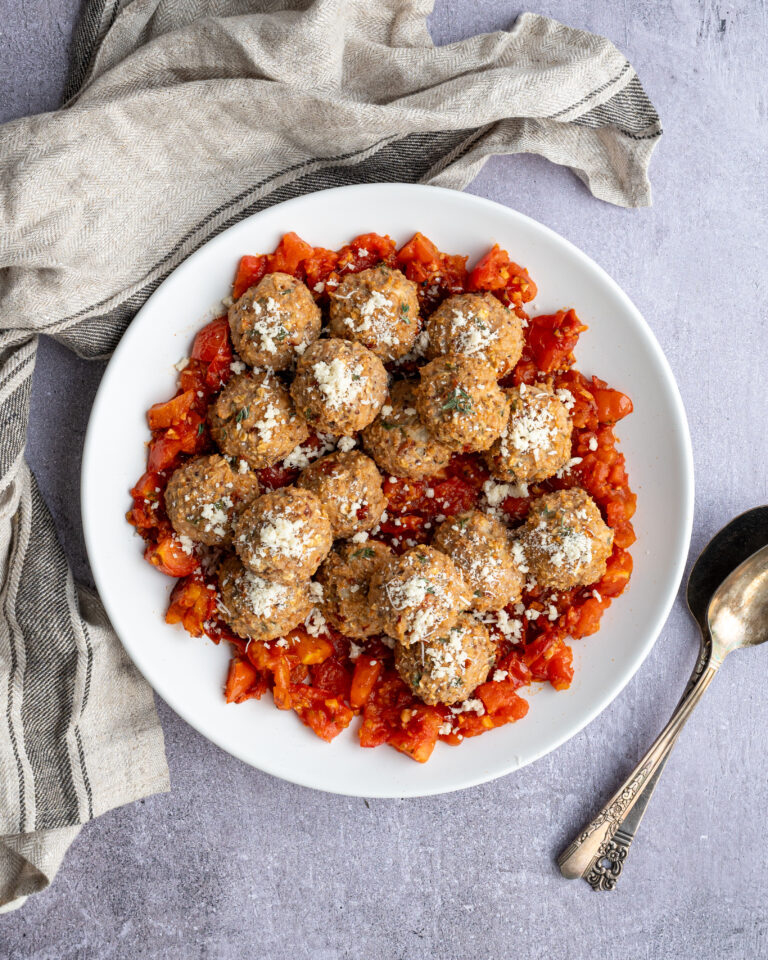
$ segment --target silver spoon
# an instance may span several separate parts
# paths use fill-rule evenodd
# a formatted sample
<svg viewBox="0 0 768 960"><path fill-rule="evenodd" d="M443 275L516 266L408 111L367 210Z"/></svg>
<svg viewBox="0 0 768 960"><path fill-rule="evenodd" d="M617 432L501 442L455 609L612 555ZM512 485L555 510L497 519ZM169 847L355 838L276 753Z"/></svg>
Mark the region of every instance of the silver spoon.
<svg viewBox="0 0 768 960"><path fill-rule="evenodd" d="M582 877L596 890L613 889L620 874L631 843L668 757L683 726L727 655L733 650L762 643L768 639L768 505L749 511L735 518L710 541L692 569L687 588L688 607L701 628L701 645L698 659L686 689L668 724L629 777L593 820L557 858L563 876L570 879Z"/></svg>

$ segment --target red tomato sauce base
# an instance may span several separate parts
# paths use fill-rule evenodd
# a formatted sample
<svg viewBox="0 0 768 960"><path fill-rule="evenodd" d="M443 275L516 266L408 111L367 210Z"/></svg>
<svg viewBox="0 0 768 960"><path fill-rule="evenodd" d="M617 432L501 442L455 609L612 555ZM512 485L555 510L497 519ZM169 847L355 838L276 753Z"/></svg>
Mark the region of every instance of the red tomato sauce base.
<svg viewBox="0 0 768 960"><path fill-rule="evenodd" d="M190 635L230 643L232 653L224 691L227 703L239 703L271 692L277 709L291 710L322 739L330 742L359 715L358 737L363 748L387 743L421 763L429 758L438 740L452 745L526 716L528 705L518 691L537 681L565 691L573 680L571 641L596 633L603 613L626 588L633 568L629 548L636 539L631 521L636 505L614 431L614 424L633 411L630 398L595 377L588 378L574 368L574 347L585 328L572 308L552 315L529 317L524 308L538 289L526 271L496 245L469 271L466 257L444 253L419 232L399 250L390 237L364 233L337 251L313 247L293 233L286 234L272 254L242 257L232 286L235 300L267 273L282 271L304 281L322 307L329 291L345 275L383 262L399 269L418 285L421 313L426 316L448 296L467 291L490 291L526 322L524 355L502 386L553 379L555 389L566 388L574 397L571 458L582 458L563 478L529 485L530 498L578 484L596 501L615 538L605 575L596 583L557 594L555 614L539 587L526 590L521 603L541 616L521 617L521 635L514 643L490 626L498 645L496 670L507 672L503 680L484 682L473 695L485 709L454 714L445 706L427 706L415 697L396 672L391 648L374 637L354 661L350 657L350 640L328 626L326 636L313 637L301 626L287 635L288 646L244 640L232 632L218 614L216 574L204 571L198 556L185 553L166 516L163 493L170 475L189 457L216 451L206 424L206 409L231 375L234 356L227 317L219 317L198 331L188 363L179 373L177 395L150 408L147 470L131 491L134 502L126 517L145 541L144 559L177 581L171 593L165 622L182 624ZM430 540L438 516L448 517L476 506L489 475L479 454L457 454L443 475L424 481L386 477L387 517L376 537L400 551ZM277 465L256 472L264 490L292 484L299 472ZM513 526L524 521L530 500L508 497L500 506Z"/></svg>

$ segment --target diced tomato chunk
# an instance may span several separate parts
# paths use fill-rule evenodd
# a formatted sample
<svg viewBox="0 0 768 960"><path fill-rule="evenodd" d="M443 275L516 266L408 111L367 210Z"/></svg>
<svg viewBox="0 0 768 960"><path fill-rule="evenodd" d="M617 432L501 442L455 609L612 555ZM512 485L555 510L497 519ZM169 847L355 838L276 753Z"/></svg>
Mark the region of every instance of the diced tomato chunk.
<svg viewBox="0 0 768 960"><path fill-rule="evenodd" d="M267 273L280 272L299 277L299 269L301 262L313 255L313 247L292 231L283 235L274 253L267 257Z"/></svg>
<svg viewBox="0 0 768 960"><path fill-rule="evenodd" d="M350 703L353 708L362 708L368 700L383 669L381 660L362 654L357 657L350 693Z"/></svg>
<svg viewBox="0 0 768 960"><path fill-rule="evenodd" d="M157 403L150 407L147 413L148 424L151 430L163 429L183 422L196 400L196 396L192 389L179 394L172 399L163 403Z"/></svg>
<svg viewBox="0 0 768 960"><path fill-rule="evenodd" d="M151 543L147 545L144 554L145 559L163 573L173 577L183 577L192 573L198 568L199 562L194 553L188 554L184 551L180 542L175 534L168 534L160 539L157 543Z"/></svg>
<svg viewBox="0 0 768 960"><path fill-rule="evenodd" d="M325 741L330 742L349 725L354 715L351 709L339 699L328 692L305 684L291 684L292 707L303 723L312 729L315 734Z"/></svg>
<svg viewBox="0 0 768 960"><path fill-rule="evenodd" d="M597 405L597 416L600 423L612 425L633 412L633 406L631 399L626 395L617 390L606 388L598 388L591 390Z"/></svg>
<svg viewBox="0 0 768 960"><path fill-rule="evenodd" d="M526 270L510 260L508 253L500 248L497 243L478 263L469 275L467 285L469 290L485 290L504 294L503 299L510 304L521 304L531 301L537 293L537 287Z"/></svg>
<svg viewBox="0 0 768 960"><path fill-rule="evenodd" d="M160 435L149 444L148 467L150 472L166 471L175 463L181 450L181 443L177 436Z"/></svg>
<svg viewBox="0 0 768 960"><path fill-rule="evenodd" d="M258 284L267 272L267 256L241 256L233 286L232 296L234 300L238 300L250 287Z"/></svg>
<svg viewBox="0 0 768 960"><path fill-rule="evenodd" d="M171 593L169 606L165 618L168 624L182 623L186 631L197 638L203 634L206 621L214 614L216 607L216 592L208 586L199 572L195 571L179 580Z"/></svg>
<svg viewBox="0 0 768 960"><path fill-rule="evenodd" d="M266 683L264 679L248 660L242 657L236 656L231 659L225 688L225 698L227 703L240 703L251 698L260 698L266 688Z"/></svg>

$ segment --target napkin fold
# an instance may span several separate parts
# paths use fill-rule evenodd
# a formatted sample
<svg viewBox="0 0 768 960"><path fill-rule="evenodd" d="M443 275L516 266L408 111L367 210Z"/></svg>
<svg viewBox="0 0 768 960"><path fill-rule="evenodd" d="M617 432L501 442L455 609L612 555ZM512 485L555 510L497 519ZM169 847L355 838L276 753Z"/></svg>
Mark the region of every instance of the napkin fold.
<svg viewBox="0 0 768 960"><path fill-rule="evenodd" d="M81 824L117 805L169 788L162 735L149 688L127 658L96 597L75 584L40 492L23 458L37 339L46 333L87 359L108 356L139 307L168 273L206 240L245 216L296 195L348 183L408 180L463 189L492 154L533 152L569 168L602 200L630 207L650 204L647 168L662 126L629 61L608 40L532 14L522 14L512 29L435 48L426 29L432 0L86 0L74 44L66 104L57 112L13 121L0 128L0 750L0 905L13 906L50 883Z"/></svg>

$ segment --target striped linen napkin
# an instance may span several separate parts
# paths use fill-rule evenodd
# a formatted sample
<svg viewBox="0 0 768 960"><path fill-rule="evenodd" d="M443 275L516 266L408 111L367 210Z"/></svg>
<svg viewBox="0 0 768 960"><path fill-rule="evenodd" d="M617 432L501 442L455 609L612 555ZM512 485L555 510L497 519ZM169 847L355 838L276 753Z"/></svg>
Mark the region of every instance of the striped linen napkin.
<svg viewBox="0 0 768 960"><path fill-rule="evenodd" d="M0 903L12 908L50 883L80 825L108 809L169 787L162 736L151 692L128 660L96 597L75 585L45 505L23 457L37 337L47 333L87 359L108 356L139 306L176 265L216 233L249 214L299 194L353 182L418 181L463 189L492 154L534 152L570 168L599 199L630 207L650 204L647 168L662 127L627 58L605 39L532 14L522 14L512 29L435 48L425 27L432 0L86 0L76 41L66 104L55 113L14 121L0 128L0 772Z"/></svg>

